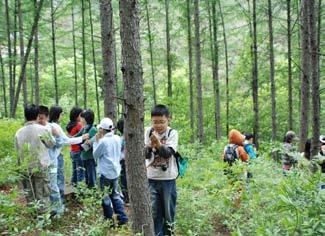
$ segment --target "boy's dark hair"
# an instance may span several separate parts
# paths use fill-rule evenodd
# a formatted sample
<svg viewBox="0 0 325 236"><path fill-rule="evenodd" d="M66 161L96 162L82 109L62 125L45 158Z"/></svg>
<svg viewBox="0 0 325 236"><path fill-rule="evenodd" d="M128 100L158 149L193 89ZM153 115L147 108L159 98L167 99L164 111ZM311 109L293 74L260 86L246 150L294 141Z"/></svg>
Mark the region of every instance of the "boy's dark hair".
<svg viewBox="0 0 325 236"><path fill-rule="evenodd" d="M49 108L48 107L43 105L39 105L39 114L42 114L46 116L47 118L49 115Z"/></svg>
<svg viewBox="0 0 325 236"><path fill-rule="evenodd" d="M168 107L164 105L160 104L152 108L151 113L151 117L156 116L164 116L169 117L170 115L170 113Z"/></svg>
<svg viewBox="0 0 325 236"><path fill-rule="evenodd" d="M90 109L86 109L88 110L85 110L81 113L81 117L84 118L87 124L93 124L94 122L94 112Z"/></svg>
<svg viewBox="0 0 325 236"><path fill-rule="evenodd" d="M254 138L254 135L250 133L246 133L248 134L244 134L245 138L245 140L250 140L248 139Z"/></svg>
<svg viewBox="0 0 325 236"><path fill-rule="evenodd" d="M77 107L73 107L70 112L70 121L76 121L78 117L83 111L81 108Z"/></svg>
<svg viewBox="0 0 325 236"><path fill-rule="evenodd" d="M117 123L117 127L118 131L122 134L124 133L124 119L122 118L120 119L119 119Z"/></svg>
<svg viewBox="0 0 325 236"><path fill-rule="evenodd" d="M39 107L33 104L25 106L24 110L24 114L26 121L35 121L37 119L39 112Z"/></svg>
<svg viewBox="0 0 325 236"><path fill-rule="evenodd" d="M61 107L59 106L53 106L50 108L49 115L49 122L58 122L60 115L63 111Z"/></svg>

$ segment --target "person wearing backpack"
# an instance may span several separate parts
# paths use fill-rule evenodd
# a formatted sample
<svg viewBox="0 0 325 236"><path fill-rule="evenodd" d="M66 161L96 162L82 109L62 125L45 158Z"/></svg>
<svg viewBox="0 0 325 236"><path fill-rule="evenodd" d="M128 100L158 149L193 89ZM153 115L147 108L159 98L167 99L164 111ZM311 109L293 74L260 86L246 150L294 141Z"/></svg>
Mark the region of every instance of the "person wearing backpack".
<svg viewBox="0 0 325 236"><path fill-rule="evenodd" d="M244 135L241 134L238 130L234 129L232 129L229 133L228 138L230 143L226 145L224 149L223 156L223 160L229 164L231 166L235 161L240 160L244 162L248 162L249 158L249 156L246 152L243 145L244 145Z"/></svg>
<svg viewBox="0 0 325 236"><path fill-rule="evenodd" d="M151 111L151 120L152 126L147 128L145 134L146 157L147 177L148 177L151 203L155 234L156 236L173 235L174 231L174 222L175 218L177 193L176 188L176 180L178 173L177 161L175 155L178 145L178 133L176 130L169 128L170 114L168 108L164 105L156 105Z"/></svg>

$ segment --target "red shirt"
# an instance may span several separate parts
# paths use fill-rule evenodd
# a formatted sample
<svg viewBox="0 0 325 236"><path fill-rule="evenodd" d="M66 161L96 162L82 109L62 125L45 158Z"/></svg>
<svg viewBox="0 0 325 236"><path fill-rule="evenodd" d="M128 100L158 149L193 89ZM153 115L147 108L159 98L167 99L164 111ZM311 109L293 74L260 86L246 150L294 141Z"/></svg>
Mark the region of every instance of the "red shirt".
<svg viewBox="0 0 325 236"><path fill-rule="evenodd" d="M79 132L82 128L82 126L80 122L78 122L76 126L73 127L69 133L70 136L73 136ZM70 151L71 150L73 152L79 152L80 150L80 146L78 145L71 145Z"/></svg>

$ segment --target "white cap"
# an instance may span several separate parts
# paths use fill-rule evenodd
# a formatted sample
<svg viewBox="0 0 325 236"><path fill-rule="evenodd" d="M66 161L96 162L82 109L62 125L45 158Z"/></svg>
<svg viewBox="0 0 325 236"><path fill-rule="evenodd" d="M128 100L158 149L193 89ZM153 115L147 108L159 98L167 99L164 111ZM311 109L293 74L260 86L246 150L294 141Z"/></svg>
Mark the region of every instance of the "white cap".
<svg viewBox="0 0 325 236"><path fill-rule="evenodd" d="M325 135L320 135L320 138L319 139L322 144L325 144Z"/></svg>
<svg viewBox="0 0 325 236"><path fill-rule="evenodd" d="M100 122L100 123L97 127L97 128L101 128L107 130L112 131L114 127L113 124L112 120L109 118L103 118Z"/></svg>

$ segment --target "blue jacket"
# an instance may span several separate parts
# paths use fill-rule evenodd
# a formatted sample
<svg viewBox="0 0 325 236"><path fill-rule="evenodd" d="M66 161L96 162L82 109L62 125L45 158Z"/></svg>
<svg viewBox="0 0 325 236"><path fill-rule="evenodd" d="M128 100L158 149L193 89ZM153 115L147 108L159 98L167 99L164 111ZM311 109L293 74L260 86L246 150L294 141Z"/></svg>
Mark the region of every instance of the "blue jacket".
<svg viewBox="0 0 325 236"><path fill-rule="evenodd" d="M249 143L244 143L244 148L247 154L249 155L250 159L256 159L256 154L254 150L253 145Z"/></svg>

